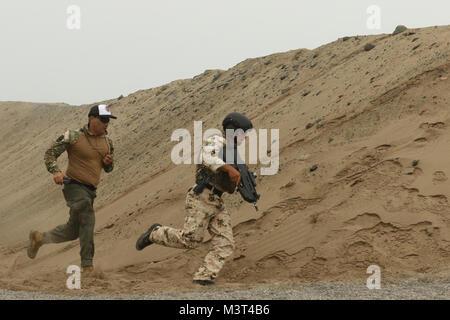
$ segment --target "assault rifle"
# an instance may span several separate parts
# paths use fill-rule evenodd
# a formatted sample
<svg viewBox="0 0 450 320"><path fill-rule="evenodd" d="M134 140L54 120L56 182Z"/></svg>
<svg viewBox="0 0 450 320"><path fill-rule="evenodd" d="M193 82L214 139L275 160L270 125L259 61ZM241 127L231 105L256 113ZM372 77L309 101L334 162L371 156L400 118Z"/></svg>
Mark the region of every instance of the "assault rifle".
<svg viewBox="0 0 450 320"><path fill-rule="evenodd" d="M241 180L237 187L241 195L246 202L252 203L256 211L258 211L258 208L256 204L260 197L260 196L256 191L255 186L256 188L256 180L255 182L256 174L253 172L249 172L247 164L231 164L231 166L238 170L241 176Z"/></svg>

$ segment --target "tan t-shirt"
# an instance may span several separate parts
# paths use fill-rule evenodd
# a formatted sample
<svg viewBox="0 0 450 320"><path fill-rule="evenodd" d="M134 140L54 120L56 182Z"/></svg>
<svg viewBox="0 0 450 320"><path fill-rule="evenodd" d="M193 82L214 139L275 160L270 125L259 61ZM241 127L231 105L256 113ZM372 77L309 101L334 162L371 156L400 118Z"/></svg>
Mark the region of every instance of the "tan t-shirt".
<svg viewBox="0 0 450 320"><path fill-rule="evenodd" d="M100 177L103 166L103 159L109 151L109 145L106 136L94 136L86 132L79 135L76 143L71 145L67 148L69 162L66 174L67 176L76 180L82 183L91 185L96 187L100 181Z"/></svg>

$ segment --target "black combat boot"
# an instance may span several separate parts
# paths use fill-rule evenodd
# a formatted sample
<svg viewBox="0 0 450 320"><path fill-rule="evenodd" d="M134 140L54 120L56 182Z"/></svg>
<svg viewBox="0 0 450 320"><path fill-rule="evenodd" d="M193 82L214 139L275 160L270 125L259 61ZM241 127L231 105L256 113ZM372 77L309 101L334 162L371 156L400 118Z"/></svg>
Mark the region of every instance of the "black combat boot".
<svg viewBox="0 0 450 320"><path fill-rule="evenodd" d="M149 237L152 231L157 227L161 226L160 224L156 223L157 224L153 224L145 233L140 236L136 243L136 249L139 250L139 251L152 244L152 243L149 239Z"/></svg>

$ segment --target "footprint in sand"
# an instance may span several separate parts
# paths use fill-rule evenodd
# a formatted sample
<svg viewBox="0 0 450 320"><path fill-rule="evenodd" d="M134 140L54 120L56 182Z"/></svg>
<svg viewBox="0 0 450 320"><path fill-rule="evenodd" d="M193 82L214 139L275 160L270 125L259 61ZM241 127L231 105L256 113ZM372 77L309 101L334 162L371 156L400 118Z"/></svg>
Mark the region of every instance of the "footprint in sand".
<svg viewBox="0 0 450 320"><path fill-rule="evenodd" d="M427 139L425 137L422 137L415 139L414 142L419 143L423 143L427 142Z"/></svg>
<svg viewBox="0 0 450 320"><path fill-rule="evenodd" d="M384 145L380 145L375 148L378 151L385 151L389 149L390 147L391 149L391 145L387 144L382 144Z"/></svg>
<svg viewBox="0 0 450 320"><path fill-rule="evenodd" d="M432 123L424 122L426 123L422 123L419 127L422 129L426 129L431 128L441 129L445 128L445 123L443 122L436 122Z"/></svg>
<svg viewBox="0 0 450 320"><path fill-rule="evenodd" d="M433 182L443 182L447 180L446 174L442 171L435 171L433 174Z"/></svg>

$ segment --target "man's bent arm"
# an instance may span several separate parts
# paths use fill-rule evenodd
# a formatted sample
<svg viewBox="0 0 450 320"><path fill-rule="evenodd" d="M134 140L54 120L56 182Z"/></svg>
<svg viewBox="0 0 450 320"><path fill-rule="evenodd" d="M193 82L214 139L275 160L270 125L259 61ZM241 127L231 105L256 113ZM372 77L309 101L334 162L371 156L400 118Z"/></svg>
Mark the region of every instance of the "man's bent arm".
<svg viewBox="0 0 450 320"><path fill-rule="evenodd" d="M112 162L108 165L103 165L103 167L104 171L108 173L112 171L113 171L114 167L114 149L113 144L111 139L107 138L109 145L109 153L112 158L113 158L113 162Z"/></svg>
<svg viewBox="0 0 450 320"><path fill-rule="evenodd" d="M66 140L64 135L63 135L59 137L45 153L44 158L45 165L47 169L50 173L54 174L57 172L61 172L57 164L57 159L67 148L69 144Z"/></svg>

